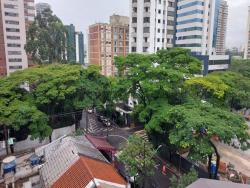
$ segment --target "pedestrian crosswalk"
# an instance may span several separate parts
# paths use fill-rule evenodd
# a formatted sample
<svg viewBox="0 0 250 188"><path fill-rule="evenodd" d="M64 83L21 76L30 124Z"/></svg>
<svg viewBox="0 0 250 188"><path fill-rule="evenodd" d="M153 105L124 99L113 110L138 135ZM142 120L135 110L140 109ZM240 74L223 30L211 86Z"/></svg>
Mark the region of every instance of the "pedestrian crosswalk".
<svg viewBox="0 0 250 188"><path fill-rule="evenodd" d="M105 135L109 134L110 132L114 130L114 127L111 126L109 127L104 126L103 123L99 122L96 117L97 116L95 116L91 114L88 117L88 132L92 134Z"/></svg>

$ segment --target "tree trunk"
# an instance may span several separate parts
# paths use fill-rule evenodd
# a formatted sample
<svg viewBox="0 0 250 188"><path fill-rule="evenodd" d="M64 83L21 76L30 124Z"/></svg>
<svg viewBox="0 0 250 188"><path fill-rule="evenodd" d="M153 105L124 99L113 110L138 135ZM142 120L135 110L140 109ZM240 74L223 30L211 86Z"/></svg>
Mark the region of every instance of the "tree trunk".
<svg viewBox="0 0 250 188"><path fill-rule="evenodd" d="M208 168L209 179L213 178L212 177L211 170L211 165L212 155L209 155Z"/></svg>
<svg viewBox="0 0 250 188"><path fill-rule="evenodd" d="M5 145L6 151L6 155L9 155L8 144L8 134L7 130L6 125L3 126L4 130L4 135Z"/></svg>

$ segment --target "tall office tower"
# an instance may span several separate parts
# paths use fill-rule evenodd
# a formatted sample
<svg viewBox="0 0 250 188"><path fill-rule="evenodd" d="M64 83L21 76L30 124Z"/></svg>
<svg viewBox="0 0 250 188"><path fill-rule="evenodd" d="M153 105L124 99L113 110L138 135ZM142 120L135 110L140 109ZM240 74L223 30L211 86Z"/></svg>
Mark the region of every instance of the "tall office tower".
<svg viewBox="0 0 250 188"><path fill-rule="evenodd" d="M248 8L248 14L247 29L246 43L245 48L244 59L250 59L250 5Z"/></svg>
<svg viewBox="0 0 250 188"><path fill-rule="evenodd" d="M163 48L172 47L174 43L175 14L175 10L176 6L175 0L130 0L130 52L147 53L153 53Z"/></svg>
<svg viewBox="0 0 250 188"><path fill-rule="evenodd" d="M190 49L192 53L202 60L204 63L203 67L204 75L211 71L220 70L224 70L228 68L230 61L230 57L225 55L225 40L228 10L227 3L223 0L204 0L200 1L194 0L182 0L177 2L177 12L176 35L176 39L175 46Z"/></svg>
<svg viewBox="0 0 250 188"><path fill-rule="evenodd" d="M51 9L51 6L47 3L36 3L35 7L36 11L36 15L41 14L43 11L47 9Z"/></svg>
<svg viewBox="0 0 250 188"><path fill-rule="evenodd" d="M84 64L84 36L82 32L79 32L75 31L75 26L72 24L65 26L67 31L66 34L66 57L69 62L76 62L82 64Z"/></svg>
<svg viewBox="0 0 250 188"><path fill-rule="evenodd" d="M226 1L222 0L205 0L201 1L193 0L182 0L177 2L177 11L176 42L176 46L179 47L189 48L194 54L199 55L225 55L225 39L227 22L228 12L228 6Z"/></svg>
<svg viewBox="0 0 250 188"><path fill-rule="evenodd" d="M220 0L222 1L216 1L215 16L214 27L213 46L213 48L215 48L216 55L225 55L225 43L227 26L228 12L228 5L226 1L224 0Z"/></svg>
<svg viewBox="0 0 250 188"><path fill-rule="evenodd" d="M35 16L35 7L34 0L24 0L24 12L25 20L26 32L28 31L28 27L33 23Z"/></svg>
<svg viewBox="0 0 250 188"><path fill-rule="evenodd" d="M82 32L77 32L75 33L76 41L76 62L77 62L83 65L84 63L85 54L84 47L84 36Z"/></svg>
<svg viewBox="0 0 250 188"><path fill-rule="evenodd" d="M124 56L128 53L129 31L129 21L128 17L121 16L117 15L110 16L110 24L104 23L99 23L89 26L88 46L88 50L89 54L88 53L89 62L87 63L97 65L101 67L101 73L106 76L113 76L116 71L114 64L114 56Z"/></svg>
<svg viewBox="0 0 250 188"><path fill-rule="evenodd" d="M76 61L76 50L75 45L76 47L75 31L75 26L72 24L65 26L66 30L67 30L66 35L66 44L67 48L66 52L67 60L70 61Z"/></svg>
<svg viewBox="0 0 250 188"><path fill-rule="evenodd" d="M19 70L24 69L28 67L27 55L24 49L24 45L26 44L25 19L24 12L24 1L22 0L17 1L7 0L1 0L0 3L1 4L0 11L0 68L0 76L8 75L12 72Z"/></svg>

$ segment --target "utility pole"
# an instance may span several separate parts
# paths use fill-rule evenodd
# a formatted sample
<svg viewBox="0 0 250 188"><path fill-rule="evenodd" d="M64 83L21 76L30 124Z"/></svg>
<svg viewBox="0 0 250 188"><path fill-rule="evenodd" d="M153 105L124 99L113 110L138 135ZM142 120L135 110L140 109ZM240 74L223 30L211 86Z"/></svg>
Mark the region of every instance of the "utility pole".
<svg viewBox="0 0 250 188"><path fill-rule="evenodd" d="M8 134L7 130L6 125L3 125L4 130L3 128L4 132L4 138L5 142L6 154L9 155L8 144Z"/></svg>

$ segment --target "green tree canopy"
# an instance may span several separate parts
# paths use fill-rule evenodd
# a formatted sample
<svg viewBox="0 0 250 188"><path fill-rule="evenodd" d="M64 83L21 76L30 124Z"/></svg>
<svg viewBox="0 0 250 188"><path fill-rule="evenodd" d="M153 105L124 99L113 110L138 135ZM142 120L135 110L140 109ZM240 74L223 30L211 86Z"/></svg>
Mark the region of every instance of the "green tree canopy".
<svg viewBox="0 0 250 188"><path fill-rule="evenodd" d="M144 187L145 184L147 179L148 178L154 174L155 159L154 161L155 152L152 145L148 142L141 138L137 136L131 136L129 139L127 146L123 149L121 154L119 156L119 160L125 164L128 168L130 176L132 176L136 177L137 181L138 184L139 182L140 187Z"/></svg>
<svg viewBox="0 0 250 188"><path fill-rule="evenodd" d="M157 111L152 117L152 118L146 126L146 128L150 133L156 137L161 134L164 139L165 136L165 143L169 143L177 147L177 149L189 149L189 157L194 160L201 160L205 159L214 152L213 148L211 144L211 140L214 136L218 136L220 140L226 143L230 143L232 138L235 138L235 134L241 143L247 143L247 139L250 139L246 131L247 130L247 126L243 118L238 115L226 110L216 107L211 104L207 103L195 102L191 102L182 105L178 105L170 107L168 106L164 106Z"/></svg>
<svg viewBox="0 0 250 188"><path fill-rule="evenodd" d="M171 177L170 182L170 188L185 188L189 185L196 181L198 178L198 173L193 169L191 169L191 171L187 173L180 177L180 179L178 179L174 176Z"/></svg>
<svg viewBox="0 0 250 188"><path fill-rule="evenodd" d="M65 60L66 39L65 36L66 30L63 24L59 18L55 15L53 15L51 9L46 9L40 14L35 17L35 21L31 25L27 33L27 43L25 47L26 52L32 56L33 61L40 63L45 63L60 62L61 60Z"/></svg>

